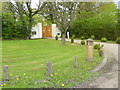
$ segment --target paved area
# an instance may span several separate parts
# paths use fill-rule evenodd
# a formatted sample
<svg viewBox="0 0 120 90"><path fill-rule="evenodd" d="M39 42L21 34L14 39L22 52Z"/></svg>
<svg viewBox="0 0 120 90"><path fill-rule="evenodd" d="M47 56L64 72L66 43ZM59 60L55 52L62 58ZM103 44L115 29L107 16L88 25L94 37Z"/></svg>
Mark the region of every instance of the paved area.
<svg viewBox="0 0 120 90"><path fill-rule="evenodd" d="M103 49L106 53L108 57L108 62L106 66L103 66L105 67L101 69L101 73L102 72L100 76L94 80L91 80L93 81L83 83L82 87L85 88L91 87L100 88L118 88L118 72L119 70L120 71L119 69L118 71L118 66L118 62L120 62L118 58L118 55L120 55L118 52L118 48L120 51L120 45L116 44L107 43L99 42L94 42L94 44L100 44L104 45ZM79 43L82 41L80 40L76 40L73 42ZM66 41L71 41L70 39L66 39ZM61 40L60 38L59 40Z"/></svg>

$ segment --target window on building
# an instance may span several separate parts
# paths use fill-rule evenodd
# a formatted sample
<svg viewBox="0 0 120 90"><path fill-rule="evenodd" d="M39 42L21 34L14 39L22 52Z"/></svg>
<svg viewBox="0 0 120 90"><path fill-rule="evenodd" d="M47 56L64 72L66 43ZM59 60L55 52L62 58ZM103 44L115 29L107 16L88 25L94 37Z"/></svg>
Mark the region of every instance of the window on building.
<svg viewBox="0 0 120 90"><path fill-rule="evenodd" d="M32 31L32 35L36 35L36 31Z"/></svg>

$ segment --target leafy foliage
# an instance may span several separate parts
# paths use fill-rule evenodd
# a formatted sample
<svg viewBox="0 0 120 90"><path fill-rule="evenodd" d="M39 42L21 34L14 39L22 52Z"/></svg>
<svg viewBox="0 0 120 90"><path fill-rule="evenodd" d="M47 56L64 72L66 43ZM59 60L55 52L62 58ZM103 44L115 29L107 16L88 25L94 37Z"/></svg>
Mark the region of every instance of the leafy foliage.
<svg viewBox="0 0 120 90"><path fill-rule="evenodd" d="M90 35L94 35L96 39L100 40L102 37L106 37L109 40L115 40L118 35L119 29L117 29L117 17L118 17L117 13L118 13L116 5L112 2L102 3L89 3L87 2L85 3L78 8L78 11L81 13L77 13L77 16L75 20L72 24L72 25L69 30L71 34L75 34L77 38L81 38L79 37L84 36L85 38L89 38L92 36ZM81 8L83 8L82 12L81 9Z"/></svg>
<svg viewBox="0 0 120 90"><path fill-rule="evenodd" d="M99 56L102 57L103 55L103 49L102 49L104 45L96 44L94 45L94 49L97 49L98 51Z"/></svg>
<svg viewBox="0 0 120 90"><path fill-rule="evenodd" d="M101 38L101 42L107 42L107 39L105 38Z"/></svg>
<svg viewBox="0 0 120 90"><path fill-rule="evenodd" d="M95 37L94 34L93 36L92 34L91 37L94 41Z"/></svg>
<svg viewBox="0 0 120 90"><path fill-rule="evenodd" d="M17 22L12 15L13 14L7 13L3 13L2 16L2 38L5 39L26 39L29 35L30 33L28 31L27 25L28 27L27 22L27 20L26 22L24 18L25 23L22 23L21 19L18 18Z"/></svg>
<svg viewBox="0 0 120 90"><path fill-rule="evenodd" d="M71 38L71 43L74 43L75 36L74 34Z"/></svg>
<svg viewBox="0 0 120 90"><path fill-rule="evenodd" d="M103 46L104 45L96 44L94 45L94 49L100 50Z"/></svg>
<svg viewBox="0 0 120 90"><path fill-rule="evenodd" d="M56 35L55 39L58 40L58 35Z"/></svg>
<svg viewBox="0 0 120 90"><path fill-rule="evenodd" d="M116 39L116 43L120 44L120 37L119 37Z"/></svg>
<svg viewBox="0 0 120 90"><path fill-rule="evenodd" d="M81 45L85 45L85 41L81 41Z"/></svg>
<svg viewBox="0 0 120 90"><path fill-rule="evenodd" d="M86 38L83 36L82 35L81 40L84 40Z"/></svg>

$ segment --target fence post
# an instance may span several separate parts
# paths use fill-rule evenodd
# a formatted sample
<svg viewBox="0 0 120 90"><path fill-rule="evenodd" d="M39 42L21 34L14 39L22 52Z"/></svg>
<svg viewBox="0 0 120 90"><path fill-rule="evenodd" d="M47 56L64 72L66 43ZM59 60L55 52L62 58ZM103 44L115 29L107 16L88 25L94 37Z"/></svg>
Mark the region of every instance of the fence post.
<svg viewBox="0 0 120 90"><path fill-rule="evenodd" d="M47 64L47 71L48 75L51 75L52 73L52 64L53 63L49 62Z"/></svg>
<svg viewBox="0 0 120 90"><path fill-rule="evenodd" d="M74 56L74 68L77 68L77 56Z"/></svg>
<svg viewBox="0 0 120 90"><path fill-rule="evenodd" d="M4 80L7 81L8 81L8 65L4 65Z"/></svg>

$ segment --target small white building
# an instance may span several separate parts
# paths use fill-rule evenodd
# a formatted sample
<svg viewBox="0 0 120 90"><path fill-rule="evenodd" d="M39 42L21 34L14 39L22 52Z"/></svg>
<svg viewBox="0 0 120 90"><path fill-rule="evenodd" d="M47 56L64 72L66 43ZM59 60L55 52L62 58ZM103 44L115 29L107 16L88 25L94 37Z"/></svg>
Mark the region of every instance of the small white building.
<svg viewBox="0 0 120 90"><path fill-rule="evenodd" d="M60 36L61 38L61 31L57 28L56 24L52 24L51 26L43 26L42 23L38 23L37 26L33 27L32 28L31 39L39 38L50 37L55 37L57 34L59 38Z"/></svg>

